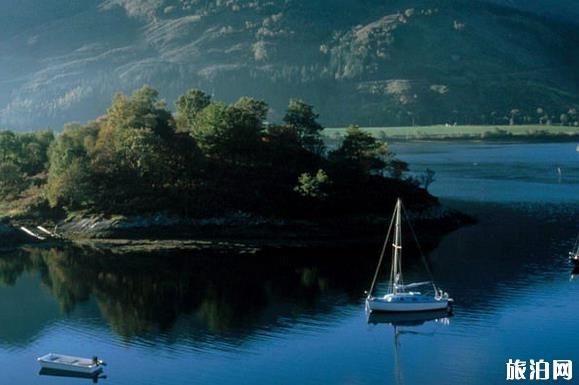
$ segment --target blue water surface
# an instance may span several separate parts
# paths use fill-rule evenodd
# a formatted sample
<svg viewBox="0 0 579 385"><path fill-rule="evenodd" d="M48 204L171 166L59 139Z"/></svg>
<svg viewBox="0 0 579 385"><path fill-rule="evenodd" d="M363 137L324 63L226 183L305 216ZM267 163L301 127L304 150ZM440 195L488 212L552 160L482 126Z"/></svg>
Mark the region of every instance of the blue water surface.
<svg viewBox="0 0 579 385"><path fill-rule="evenodd" d="M436 384L504 384L507 359L572 359L579 367L579 335L577 331L579 311L579 282L566 258L579 231L579 153L575 151L576 144L504 144L424 143L393 146L395 151L418 173L427 168L436 170L436 180L429 188L447 204L477 217L479 222L448 234L427 255L437 282L455 298L455 314L438 320L394 325L390 322L368 323L362 300L374 270L380 245L363 251L285 253L281 250L264 255L212 255L191 252L117 256L85 248L65 247L46 249L31 247L0 254L0 384L81 384L92 380L40 375L35 357L53 351L84 356L98 355L110 363L98 383L115 384ZM407 278L421 278L424 273L419 262L409 256L404 265ZM381 290L387 277L381 277Z"/></svg>

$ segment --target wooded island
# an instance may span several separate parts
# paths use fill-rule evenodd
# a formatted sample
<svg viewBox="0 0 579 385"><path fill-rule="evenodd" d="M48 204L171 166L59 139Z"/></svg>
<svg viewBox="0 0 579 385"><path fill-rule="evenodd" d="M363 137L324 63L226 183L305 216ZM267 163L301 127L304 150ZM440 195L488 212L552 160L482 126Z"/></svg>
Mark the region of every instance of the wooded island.
<svg viewBox="0 0 579 385"><path fill-rule="evenodd" d="M421 187L420 178L406 176L407 165L396 158L387 145L355 126L348 128L340 144L332 149L326 147L321 135L322 130L313 107L300 100L291 99L282 122L275 124L267 123L268 104L246 96L230 104L214 101L200 90L191 90L177 99L173 115L155 89L145 86L129 95L118 94L104 115L86 124L70 123L57 135L49 131L17 134L9 131L0 131L0 213L4 218L49 217L60 220L72 215L133 215L164 212L187 218L207 218L239 213L271 218L318 220L333 218L388 214L396 197L402 196L409 206L428 207L437 205L437 200Z"/></svg>

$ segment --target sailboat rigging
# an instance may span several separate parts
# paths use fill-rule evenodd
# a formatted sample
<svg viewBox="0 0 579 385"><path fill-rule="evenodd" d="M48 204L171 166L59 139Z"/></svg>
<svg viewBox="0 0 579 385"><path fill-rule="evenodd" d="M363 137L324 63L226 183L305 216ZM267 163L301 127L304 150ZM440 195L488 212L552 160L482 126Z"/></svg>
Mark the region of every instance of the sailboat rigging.
<svg viewBox="0 0 579 385"><path fill-rule="evenodd" d="M383 246L378 265L369 291L366 300L366 311L402 312L427 311L445 309L450 309L453 299L449 298L448 294L437 287L434 281L418 242L417 238L411 226L410 227L421 254L427 271L430 276L431 280L422 282L404 284L402 273L402 220L403 206L402 201L398 198L389 227L385 242ZM373 294L375 287L390 238L393 226L394 224L394 237L392 245L393 255L391 264L389 285L387 294L381 297L375 296ZM430 296L417 292L407 290L427 285L431 285L434 290L434 295ZM407 217L406 221L410 224Z"/></svg>

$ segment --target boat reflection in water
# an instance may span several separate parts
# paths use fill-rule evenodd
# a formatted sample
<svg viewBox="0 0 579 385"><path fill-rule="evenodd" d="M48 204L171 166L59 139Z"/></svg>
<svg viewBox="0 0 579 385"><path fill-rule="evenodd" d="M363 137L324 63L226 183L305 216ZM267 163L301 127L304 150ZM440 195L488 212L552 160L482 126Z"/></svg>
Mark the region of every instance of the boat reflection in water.
<svg viewBox="0 0 579 385"><path fill-rule="evenodd" d="M401 385L404 383L400 361L400 336L404 334L411 334L418 335L423 333L406 328L420 326L427 322L433 321L445 325L449 325L452 313L445 309L443 310L416 312L380 313L372 312L368 312L367 322L374 325L383 324L392 325L394 329L394 369L395 385Z"/></svg>
<svg viewBox="0 0 579 385"><path fill-rule="evenodd" d="M392 312L388 313L380 312L374 312L368 313L368 323L373 324L390 324L395 327L400 326L418 326L424 324L425 322L432 321L440 322L446 325L449 323L449 317L453 316L447 309L440 310L417 312Z"/></svg>
<svg viewBox="0 0 579 385"><path fill-rule="evenodd" d="M570 276L570 281L575 281L573 280L579 279L579 265L576 265L573 269Z"/></svg>
<svg viewBox="0 0 579 385"><path fill-rule="evenodd" d="M101 372L97 373L90 374L92 373L86 373L66 371L62 370L42 368L38 374L42 376L47 376L67 378L89 379L92 380L92 383L98 383L99 380L103 380L108 377Z"/></svg>

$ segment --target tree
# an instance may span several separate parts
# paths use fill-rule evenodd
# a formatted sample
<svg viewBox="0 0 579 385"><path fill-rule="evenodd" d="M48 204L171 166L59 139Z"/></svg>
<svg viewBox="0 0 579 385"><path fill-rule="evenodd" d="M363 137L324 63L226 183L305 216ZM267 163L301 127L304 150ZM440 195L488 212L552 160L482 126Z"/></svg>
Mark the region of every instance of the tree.
<svg viewBox="0 0 579 385"><path fill-rule="evenodd" d="M567 114L569 118L569 123L572 124L577 124L578 115L577 110L576 108L570 108L567 113Z"/></svg>
<svg viewBox="0 0 579 385"><path fill-rule="evenodd" d="M320 154L323 152L324 146L321 137L321 132L324 128L317 121L319 115L314 112L313 106L310 105L299 99L291 99L288 106L287 112L283 119L286 124L296 131L302 145L307 149L315 153Z"/></svg>
<svg viewBox="0 0 579 385"><path fill-rule="evenodd" d="M520 114L520 110L518 109L512 109L509 114L509 125L515 125Z"/></svg>
<svg viewBox="0 0 579 385"><path fill-rule="evenodd" d="M171 114L167 109L165 102L159 99L159 95L158 91L149 86L143 86L141 89L137 90L129 97L122 94L118 94L114 97L112 105L108 110L105 119L105 125L100 140L106 142L108 136L114 131L133 128L149 128L159 135L166 138L171 136L174 132L174 122Z"/></svg>
<svg viewBox="0 0 579 385"><path fill-rule="evenodd" d="M353 167L362 174L369 174L379 172L385 168L390 162L393 155L389 150L387 145L383 142L378 141L375 137L354 125L347 128L345 136L339 148L330 153L330 159L333 159L347 167Z"/></svg>
<svg viewBox="0 0 579 385"><path fill-rule="evenodd" d="M428 190L428 188L435 180L435 171L429 168L427 168L424 173L420 178L421 183L424 187L424 189Z"/></svg>
<svg viewBox="0 0 579 385"><path fill-rule="evenodd" d="M165 138L149 128L127 128L113 132L109 137L106 147L99 147L92 155L92 168L95 178L95 189L98 195L97 204L101 210L113 210L124 213L135 211L145 212L157 209L165 204L170 205L171 190L177 182L175 178L179 174L183 175L182 168L190 165L182 165L177 162L187 158L176 149L183 148L176 145L176 137ZM103 208L103 204L109 207Z"/></svg>
<svg viewBox="0 0 579 385"><path fill-rule="evenodd" d="M563 125L568 125L569 123L569 117L566 113L562 113L560 116L560 123Z"/></svg>
<svg viewBox="0 0 579 385"><path fill-rule="evenodd" d="M17 165L11 162L2 162L0 165L0 197L4 198L10 195L15 195L21 192L25 188L26 184L25 180L24 175L20 169Z"/></svg>
<svg viewBox="0 0 579 385"><path fill-rule="evenodd" d="M191 131L191 135L196 141L202 151L209 156L216 155L222 152L223 143L229 140L230 127L228 127L227 106L223 103L212 103L199 112Z"/></svg>
<svg viewBox="0 0 579 385"><path fill-rule="evenodd" d="M92 174L90 157L84 145L84 137L82 132L69 128L56 138L50 147L49 152L49 166L48 179L46 189L46 195L51 207L63 207L67 209L77 209L89 207L94 201L93 197L95 186L91 183L93 179Z"/></svg>
<svg viewBox="0 0 579 385"><path fill-rule="evenodd" d="M232 126L236 126L236 130L237 140L244 146L249 145L249 149L253 150L256 143L261 141L264 133L264 124L269 107L266 102L247 97L243 97L228 107L228 117Z"/></svg>
<svg viewBox="0 0 579 385"><path fill-rule="evenodd" d="M286 183L293 186L297 177L306 170L315 170L320 167L323 167L324 159L318 155L304 148L294 129L286 125L269 125L264 135L263 144L262 164L266 165L279 183Z"/></svg>
<svg viewBox="0 0 579 385"><path fill-rule="evenodd" d="M394 178L399 179L402 177L403 173L408 171L409 170L408 165L407 163L399 159L392 159L388 166L389 171L391 176Z"/></svg>
<svg viewBox="0 0 579 385"><path fill-rule="evenodd" d="M567 110L567 115L569 119L569 125L577 125L577 108L573 107L572 107Z"/></svg>
<svg viewBox="0 0 579 385"><path fill-rule="evenodd" d="M313 175L309 173L304 173L299 176L298 180L298 184L294 187L294 191L301 195L303 197L319 199L325 199L328 195L327 191L329 186L332 184L329 177L324 170L320 169Z"/></svg>
<svg viewBox="0 0 579 385"><path fill-rule="evenodd" d="M211 158L237 163L253 158L257 152L263 135L263 111L259 102L248 102L243 108L233 105L228 106L223 103L211 103L197 115L191 134L204 154Z"/></svg>
<svg viewBox="0 0 579 385"><path fill-rule="evenodd" d="M10 131L0 131L0 162L7 162L12 161L12 162L16 161L18 150L18 140L16 134Z"/></svg>
<svg viewBox="0 0 579 385"><path fill-rule="evenodd" d="M32 176L43 172L46 168L48 160L48 149L54 138L53 132L49 130L43 130L30 133L21 134L18 136L20 145L19 152L19 158L18 163L24 173L29 176Z"/></svg>
<svg viewBox="0 0 579 385"><path fill-rule="evenodd" d="M151 129L128 129L119 133L115 138L115 147L119 165L116 166L127 168L132 171L138 178L145 178L149 180L154 184L162 184L165 178L166 172L164 169L164 162L163 155L165 155L166 149L160 137L154 133Z"/></svg>
<svg viewBox="0 0 579 385"><path fill-rule="evenodd" d="M269 108L266 102L249 97L240 97L232 106L244 112L247 116L251 116L258 120L262 123L266 120Z"/></svg>
<svg viewBox="0 0 579 385"><path fill-rule="evenodd" d="M542 125L544 124L546 119L545 116L545 112L543 108L542 107L538 107L536 110L536 113L538 118L538 122L541 126Z"/></svg>
<svg viewBox="0 0 579 385"><path fill-rule="evenodd" d="M191 89L184 94L178 97L176 101L176 124L178 131L184 132L190 130L194 123L197 114L211 103L211 97L200 90L196 89Z"/></svg>
<svg viewBox="0 0 579 385"><path fill-rule="evenodd" d="M47 150L54 137L51 131L47 130L28 133L17 134L10 131L0 131L0 162L11 162L15 165L28 176L35 175L44 170L47 159Z"/></svg>

